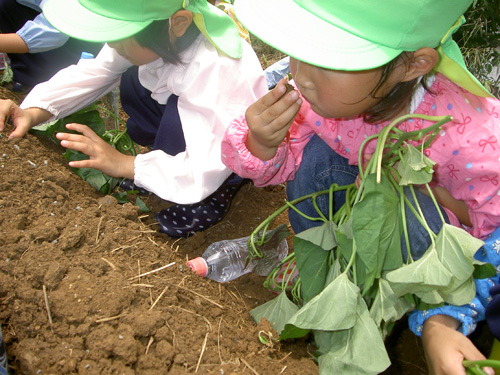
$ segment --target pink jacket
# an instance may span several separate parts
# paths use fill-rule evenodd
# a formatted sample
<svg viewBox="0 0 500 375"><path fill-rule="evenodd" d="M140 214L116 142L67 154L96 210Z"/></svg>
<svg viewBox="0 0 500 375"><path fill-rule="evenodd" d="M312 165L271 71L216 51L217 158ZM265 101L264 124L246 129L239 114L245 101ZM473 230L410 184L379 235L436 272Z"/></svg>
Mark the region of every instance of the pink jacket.
<svg viewBox="0 0 500 375"><path fill-rule="evenodd" d="M426 154L436 163L433 183L443 187L456 199L465 201L469 208L469 213L473 226L467 230L476 238L483 238L500 226L500 143L500 101L496 99L478 97L464 90L442 75L437 74L429 92L424 94L413 113L436 116L449 115L453 116L453 121L446 123L430 147L426 149ZM361 117L350 120L323 118L312 111L309 104L304 100L302 107L290 129L290 137L280 145L274 159L262 161L251 154L245 144L248 129L244 116L235 119L226 132L222 145L222 160L229 168L242 177L252 179L256 186L275 185L293 179L302 159L303 149L311 137L317 133L332 149L348 159L350 164L358 165L358 149L366 137L377 133L391 122L384 122L376 125L365 123ZM418 119L406 121L398 126L400 130L407 132L424 128L434 123ZM375 141L366 146L366 152L373 153L375 146ZM450 212L452 224L459 225L457 220Z"/></svg>

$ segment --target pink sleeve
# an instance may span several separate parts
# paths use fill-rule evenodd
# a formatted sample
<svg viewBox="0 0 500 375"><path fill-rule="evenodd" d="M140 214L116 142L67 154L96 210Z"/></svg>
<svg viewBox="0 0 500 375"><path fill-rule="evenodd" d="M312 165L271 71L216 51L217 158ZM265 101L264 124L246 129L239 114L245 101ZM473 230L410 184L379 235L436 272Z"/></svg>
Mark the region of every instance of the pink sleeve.
<svg viewBox="0 0 500 375"><path fill-rule="evenodd" d="M439 111L439 115L447 112L453 116L453 121L444 125L441 131L430 148L426 150L427 155L437 163L434 181L439 185L447 189L455 199L463 201L467 204L472 227L468 229L472 235L478 238L484 238L500 226L500 111L500 103L497 99L479 98L457 89L453 90L444 82L437 88L446 93L436 98L435 106Z"/></svg>
<svg viewBox="0 0 500 375"><path fill-rule="evenodd" d="M248 127L244 115L232 121L226 132L222 144L222 159L223 163L241 177L252 179L256 186L277 185L293 179L296 171L301 162L303 149L311 137L303 134L301 138L295 138L291 141L285 139L278 148L276 155L271 160L263 161L253 155L247 148L245 144L248 132ZM293 128L298 125L294 121Z"/></svg>

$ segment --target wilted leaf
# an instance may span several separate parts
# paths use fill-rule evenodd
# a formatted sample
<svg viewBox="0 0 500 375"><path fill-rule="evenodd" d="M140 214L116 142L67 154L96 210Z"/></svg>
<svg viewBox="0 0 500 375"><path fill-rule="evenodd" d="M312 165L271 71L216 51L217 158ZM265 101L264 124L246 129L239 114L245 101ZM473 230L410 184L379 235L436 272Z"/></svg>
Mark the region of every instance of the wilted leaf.
<svg viewBox="0 0 500 375"><path fill-rule="evenodd" d="M432 179L433 173L433 167L436 163L423 154L423 150L417 150L413 145L408 144L406 149L403 153L402 157L397 166L397 170L401 177L399 184L403 186L411 184L415 184L417 185L429 183Z"/></svg>
<svg viewBox="0 0 500 375"><path fill-rule="evenodd" d="M476 285L472 276L461 284L455 287L451 290L446 289L439 292L443 297L445 302L453 305L460 306L469 303L473 300L476 295Z"/></svg>
<svg viewBox="0 0 500 375"><path fill-rule="evenodd" d="M279 296L257 307L250 311L250 314L257 324L263 317L267 319L275 330L279 333L281 332L288 321L299 309L296 305L289 300L285 292L284 291L279 294Z"/></svg>
<svg viewBox="0 0 500 375"><path fill-rule="evenodd" d="M484 245L483 241L476 238L461 228L445 223L438 235L436 240L439 257L443 262L445 264L450 264L451 269L455 272L458 271L467 263L466 272L467 273L469 269L468 265L472 262L477 251L480 248ZM464 262L464 257L468 261Z"/></svg>
<svg viewBox="0 0 500 375"><path fill-rule="evenodd" d="M438 258L435 248L431 247L420 259L409 264L387 273L386 278L391 284L393 290L398 297L408 293L425 293L449 286L452 279L452 274L441 262Z"/></svg>
<svg viewBox="0 0 500 375"><path fill-rule="evenodd" d="M321 292L325 285L329 267L328 260L330 256L330 252L324 250L319 246L295 236L293 241L296 258L296 263L300 274L302 285L302 294L305 302L307 301L317 294Z"/></svg>
<svg viewBox="0 0 500 375"><path fill-rule="evenodd" d="M319 375L325 375L339 374L346 375L374 375L382 372L389 367L391 363L386 351L385 346L376 324L370 316L364 300L359 299L359 302L356 323L351 329L331 332L332 331L313 331L315 339L320 355L318 359L319 365Z"/></svg>
<svg viewBox="0 0 500 375"><path fill-rule="evenodd" d="M478 279L490 278L496 275L497 271L495 267L492 264L475 261L474 264L474 269L473 278Z"/></svg>
<svg viewBox="0 0 500 375"><path fill-rule="evenodd" d="M327 251L332 249L338 245L335 232L338 226L332 221L328 221L319 226L312 227L304 231L297 234L296 237L309 241Z"/></svg>
<svg viewBox="0 0 500 375"><path fill-rule="evenodd" d="M392 188L388 179L383 175L380 183L376 183L376 176L372 174L365 179L365 188L363 200L353 206L353 231L358 255L366 267L366 273L365 288L369 288L372 284L374 279L380 276L386 262L390 263L392 268L402 264L401 241L400 201L398 196Z"/></svg>
<svg viewBox="0 0 500 375"><path fill-rule="evenodd" d="M347 329L352 327L356 320L356 311L358 300L361 296L359 292L359 288L348 279L347 275L343 273L324 288L322 292L317 295L296 312L294 316L289 320L288 324L304 329L331 330L329 331Z"/></svg>
<svg viewBox="0 0 500 375"><path fill-rule="evenodd" d="M407 300L399 298L395 295L389 283L383 279L378 279L378 291L375 298L372 303L370 309L370 315L378 326L382 321L389 322L394 322L398 320L413 307Z"/></svg>
<svg viewBox="0 0 500 375"><path fill-rule="evenodd" d="M150 209L149 209L144 201L138 197L137 198L135 202L135 206L138 206L140 212L150 212Z"/></svg>

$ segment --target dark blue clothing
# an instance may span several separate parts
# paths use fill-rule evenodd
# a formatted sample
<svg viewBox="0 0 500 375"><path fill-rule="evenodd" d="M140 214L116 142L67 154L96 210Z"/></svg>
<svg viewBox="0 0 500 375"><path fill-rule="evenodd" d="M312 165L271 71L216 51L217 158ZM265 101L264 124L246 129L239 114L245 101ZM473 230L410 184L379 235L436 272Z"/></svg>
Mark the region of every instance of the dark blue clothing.
<svg viewBox="0 0 500 375"><path fill-rule="evenodd" d="M174 156L180 152L184 151L186 147L182 126L177 107L178 100L178 96L172 94L165 105L161 105L151 97L151 92L141 85L138 78L138 67L134 66L127 70L122 76L120 86L121 104L124 110L129 116L127 123L127 131L133 141L143 146L149 146L156 150L161 150L170 155Z"/></svg>
<svg viewBox="0 0 500 375"><path fill-rule="evenodd" d="M486 309L485 317L490 330L497 340L500 340L500 285L496 285L490 289L490 292L492 299L489 303Z"/></svg>
<svg viewBox="0 0 500 375"><path fill-rule="evenodd" d="M7 354L5 349L5 345L3 340L3 336L1 330L0 331L0 375L7 375Z"/></svg>
<svg viewBox="0 0 500 375"><path fill-rule="evenodd" d="M77 63L80 58L82 52L89 52L96 55L102 47L102 43L92 43L70 38L63 46L45 52L20 54L8 53L14 75L14 81L18 82L28 87L32 87L39 83L46 81L60 70L72 64ZM0 31L3 33L16 33L27 21L32 20L40 13L32 8L20 4L15 0L0 0Z"/></svg>

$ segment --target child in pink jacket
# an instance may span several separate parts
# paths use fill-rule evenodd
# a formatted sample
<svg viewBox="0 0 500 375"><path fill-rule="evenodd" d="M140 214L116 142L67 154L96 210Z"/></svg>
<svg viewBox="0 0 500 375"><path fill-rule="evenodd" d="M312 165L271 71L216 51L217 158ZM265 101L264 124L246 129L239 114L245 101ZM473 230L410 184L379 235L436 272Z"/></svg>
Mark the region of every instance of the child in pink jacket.
<svg viewBox="0 0 500 375"><path fill-rule="evenodd" d="M453 120L445 124L425 153L436 163L432 187L447 222L465 228L475 237L495 242L495 238L488 237L500 226L500 102L491 96L467 70L459 50L450 35L464 22L462 15L471 4L471 0L420 1L416 2L376 0L368 3L364 0L327 2L320 0L277 0L270 3L264 0L235 0L236 16L251 33L290 56L290 68L296 90L286 93L284 81L248 108L245 115L234 120L226 132L222 147L223 162L240 176L252 179L257 187L287 182L287 198L291 200L328 188L331 184L346 185L354 182L358 173L358 151L365 138L378 133L395 119L405 114L451 115ZM478 320L484 319L484 307L489 299L489 289L498 282L498 276L485 280L476 299L466 306L444 306L438 309L411 312L410 326L418 336L423 333L431 374L466 374L461 361L485 358L465 336L473 331ZM410 212L406 217L413 259L420 258L430 244L429 236ZM430 227L437 233L442 224L435 206L427 195L419 192L417 198ZM290 210L290 222L296 234L317 224ZM397 126L403 133L423 129L435 123L427 120L408 120ZM306 215L317 216L311 202L305 200L296 207ZM333 206L336 211L344 202L343 191L333 194ZM328 214L329 200L325 194L317 202L323 213ZM366 147L365 156L373 153L375 146L375 140ZM266 16L279 13L281 17L266 20ZM266 12L259 11L265 4Z"/></svg>

